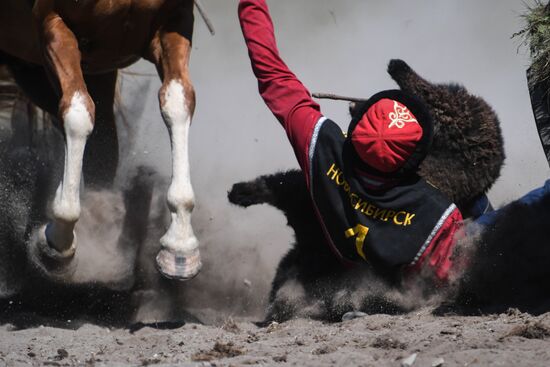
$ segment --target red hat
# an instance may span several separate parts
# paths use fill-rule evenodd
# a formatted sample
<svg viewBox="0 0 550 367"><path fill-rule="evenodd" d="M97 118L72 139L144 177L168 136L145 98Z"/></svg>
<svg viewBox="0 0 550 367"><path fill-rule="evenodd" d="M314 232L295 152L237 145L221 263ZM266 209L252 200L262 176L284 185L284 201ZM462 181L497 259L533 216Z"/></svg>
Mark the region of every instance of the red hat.
<svg viewBox="0 0 550 367"><path fill-rule="evenodd" d="M417 143L421 139L423 131L415 116L410 112L408 108L398 101L389 99L381 99L371 106L363 116L353 131L351 138L352 143L358 155L365 163L378 170L385 173L395 172L401 167L414 151Z"/></svg>
<svg viewBox="0 0 550 367"><path fill-rule="evenodd" d="M353 120L348 133L348 138L357 156L366 166L383 175L399 173L416 169L425 156L431 142L432 130L431 120L424 107L419 101L396 90L381 92L370 99L359 109L359 113Z"/></svg>

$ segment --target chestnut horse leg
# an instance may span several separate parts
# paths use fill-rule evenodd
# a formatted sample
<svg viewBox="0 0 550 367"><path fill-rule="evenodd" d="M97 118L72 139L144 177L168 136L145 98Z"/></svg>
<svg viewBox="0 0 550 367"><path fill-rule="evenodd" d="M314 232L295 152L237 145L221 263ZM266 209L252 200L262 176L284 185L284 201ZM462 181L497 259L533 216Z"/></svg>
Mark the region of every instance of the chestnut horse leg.
<svg viewBox="0 0 550 367"><path fill-rule="evenodd" d="M65 135L65 156L63 177L56 191L52 206L53 217L50 223L39 229L34 241L43 258L53 261L55 265L65 265L73 258L76 247L76 239L74 233L74 227L80 215L80 201L79 192L82 170L82 164L85 145L88 137L92 131L95 114L95 106L87 91L80 66L81 57L76 38L63 21L52 9L54 3L47 1L37 1L35 8L35 15L39 24L39 31L42 38L48 69L53 75L61 91L61 97L59 109L59 115L62 121Z"/></svg>
<svg viewBox="0 0 550 367"><path fill-rule="evenodd" d="M157 40L160 51L156 59L157 67L163 79L163 83L159 93L160 108L171 139L172 155L172 180L168 190L167 197L168 206L171 213L171 223L169 229L161 239L161 249L156 258L158 270L165 276L172 279L185 280L193 278L199 272L202 265L197 241L191 225L191 213L194 207L194 195L190 179L190 172L188 152L188 138L191 121L195 106L195 93L189 78L188 65L191 48L191 37L193 24L192 1L188 1L183 11L183 18L173 25L167 25L162 31Z"/></svg>

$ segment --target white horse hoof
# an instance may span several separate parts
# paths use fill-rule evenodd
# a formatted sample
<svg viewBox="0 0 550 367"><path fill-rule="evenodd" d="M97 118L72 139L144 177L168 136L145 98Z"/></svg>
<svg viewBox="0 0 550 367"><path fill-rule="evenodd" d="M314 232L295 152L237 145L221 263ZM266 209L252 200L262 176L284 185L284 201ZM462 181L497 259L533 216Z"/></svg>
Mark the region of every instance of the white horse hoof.
<svg viewBox="0 0 550 367"><path fill-rule="evenodd" d="M163 248L159 252L156 258L157 270L165 277L171 279L183 281L192 279L199 273L202 267L199 248L185 253L172 252L169 249Z"/></svg>
<svg viewBox="0 0 550 367"><path fill-rule="evenodd" d="M70 248L62 252L56 251L48 242L46 235L46 224L33 231L27 244L28 248L28 256L31 264L37 268L47 277L56 281L65 281L70 279L74 273L76 268L76 262L75 257L76 247L74 242Z"/></svg>

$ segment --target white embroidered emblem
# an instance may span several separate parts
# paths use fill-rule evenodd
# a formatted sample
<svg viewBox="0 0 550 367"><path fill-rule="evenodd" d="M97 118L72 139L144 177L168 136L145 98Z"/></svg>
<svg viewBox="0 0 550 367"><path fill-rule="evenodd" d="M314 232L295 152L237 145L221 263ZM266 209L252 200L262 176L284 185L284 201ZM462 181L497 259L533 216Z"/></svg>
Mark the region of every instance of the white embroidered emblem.
<svg viewBox="0 0 550 367"><path fill-rule="evenodd" d="M395 126L400 129L404 127L406 123L418 123L418 121L414 118L410 112L406 107L401 105L396 101L394 101L394 112L389 113L389 117L391 121L388 128Z"/></svg>

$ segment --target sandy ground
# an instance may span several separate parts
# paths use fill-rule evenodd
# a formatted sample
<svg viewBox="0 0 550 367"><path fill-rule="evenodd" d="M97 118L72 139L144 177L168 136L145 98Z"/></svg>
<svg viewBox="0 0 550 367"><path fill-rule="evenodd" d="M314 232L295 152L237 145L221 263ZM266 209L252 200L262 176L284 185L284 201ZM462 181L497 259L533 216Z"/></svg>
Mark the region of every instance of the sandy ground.
<svg viewBox="0 0 550 367"><path fill-rule="evenodd" d="M402 366L416 356L413 366L541 366L549 364L550 357L549 342L544 339L550 335L550 321L548 313L535 317L512 309L501 315L467 317L450 315L433 317L430 309L423 309L413 313L399 316L373 315L339 323L329 324L307 319L298 319L261 328L249 321L227 318L218 324L209 326L189 323L178 328L167 330L144 327L135 331L84 324L78 325L78 321L72 320L59 327L41 326L18 330L12 323L0 326L0 364L8 366L33 365L67 366L74 365L159 365L202 366L290 365L295 366Z"/></svg>

